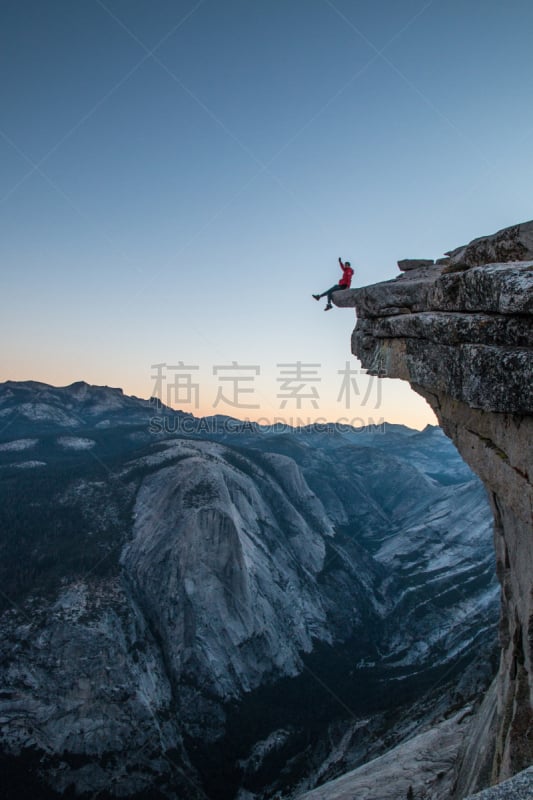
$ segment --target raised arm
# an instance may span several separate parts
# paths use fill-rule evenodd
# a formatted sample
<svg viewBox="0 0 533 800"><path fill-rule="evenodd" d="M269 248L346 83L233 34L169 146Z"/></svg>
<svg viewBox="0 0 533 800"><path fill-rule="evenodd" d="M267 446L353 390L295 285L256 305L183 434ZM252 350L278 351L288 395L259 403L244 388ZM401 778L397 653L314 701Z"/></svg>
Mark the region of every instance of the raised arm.
<svg viewBox="0 0 533 800"><path fill-rule="evenodd" d="M340 256L338 259L340 267L344 272L345 267L344 262L343 264L342 260Z"/></svg>

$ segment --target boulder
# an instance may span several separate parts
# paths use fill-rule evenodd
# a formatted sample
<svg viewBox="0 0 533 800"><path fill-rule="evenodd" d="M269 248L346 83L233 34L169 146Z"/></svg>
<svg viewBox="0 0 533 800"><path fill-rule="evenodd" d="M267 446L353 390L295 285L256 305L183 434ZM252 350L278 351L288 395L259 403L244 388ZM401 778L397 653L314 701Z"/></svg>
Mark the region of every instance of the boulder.
<svg viewBox="0 0 533 800"><path fill-rule="evenodd" d="M401 271L407 271L412 269L416 269L426 267L433 266L435 260L431 259L404 259L397 262L398 266Z"/></svg>
<svg viewBox="0 0 533 800"><path fill-rule="evenodd" d="M533 221L529 221L505 228L491 235L477 238L468 244L459 247L446 253L450 260L451 265L459 264L469 267L493 263L503 263L515 261L521 261L533 259Z"/></svg>

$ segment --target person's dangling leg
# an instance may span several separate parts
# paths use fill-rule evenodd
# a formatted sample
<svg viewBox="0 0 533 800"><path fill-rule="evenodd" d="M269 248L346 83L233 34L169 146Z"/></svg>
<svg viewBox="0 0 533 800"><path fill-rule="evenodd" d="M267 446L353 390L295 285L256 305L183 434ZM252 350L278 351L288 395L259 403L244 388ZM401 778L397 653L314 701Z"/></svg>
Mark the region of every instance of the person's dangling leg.
<svg viewBox="0 0 533 800"><path fill-rule="evenodd" d="M327 297L327 304L324 310L331 310L332 306L332 296L333 292L337 291L343 288L338 284L336 284L324 293Z"/></svg>
<svg viewBox="0 0 533 800"><path fill-rule="evenodd" d="M332 296L333 292L340 290L344 288L338 284L334 285L324 292L320 294L313 294L312 297L318 301L319 300L324 297L327 297L327 304L324 310L330 310L332 307Z"/></svg>
<svg viewBox="0 0 533 800"><path fill-rule="evenodd" d="M318 300L322 298L323 297L328 296L333 292L343 288L337 284L320 294L313 294L312 297Z"/></svg>

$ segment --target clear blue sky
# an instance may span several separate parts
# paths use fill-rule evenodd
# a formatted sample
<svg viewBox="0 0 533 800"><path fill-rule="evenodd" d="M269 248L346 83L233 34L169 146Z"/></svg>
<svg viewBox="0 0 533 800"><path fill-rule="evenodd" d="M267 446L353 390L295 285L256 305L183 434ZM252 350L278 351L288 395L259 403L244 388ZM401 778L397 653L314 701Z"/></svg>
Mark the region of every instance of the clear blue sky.
<svg viewBox="0 0 533 800"><path fill-rule="evenodd" d="M383 0L101 0L4 0L0 7L0 67L4 77L0 121L0 222L2 379L35 379L62 385L77 380L121 386L129 393L150 396L152 363L197 365L201 412L252 416L297 413L290 403L280 411L280 363L317 363L318 410L308 400L299 413L334 418L347 412L337 400L344 363L359 367L349 352L353 312L335 309L326 315L310 296L337 281L337 256L350 260L356 269L354 286L395 277L399 257L433 257L474 237L533 217L533 95L533 6L529 0ZM424 402L400 382L386 381L381 396L358 377L358 395L350 409L352 416L380 416L420 427L432 418ZM245 411L214 403L219 384L212 367L233 362L260 367L261 373L249 386L259 410Z"/></svg>

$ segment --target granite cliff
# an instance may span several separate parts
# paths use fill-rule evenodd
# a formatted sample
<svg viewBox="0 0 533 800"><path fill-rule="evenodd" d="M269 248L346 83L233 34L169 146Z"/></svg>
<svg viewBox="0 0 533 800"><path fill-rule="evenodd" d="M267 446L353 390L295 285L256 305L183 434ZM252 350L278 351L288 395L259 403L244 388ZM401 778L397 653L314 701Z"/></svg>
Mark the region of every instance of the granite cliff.
<svg viewBox="0 0 533 800"><path fill-rule="evenodd" d="M393 280L335 294L335 305L356 308L357 322L352 338L352 350L370 374L406 380L431 405L445 433L453 440L465 461L482 479L488 491L493 511L497 571L501 586L501 661L498 676L479 712L457 771L455 797L463 797L468 793L513 776L533 763L533 401L533 221L478 239L449 253L440 260L406 260L398 262L402 274Z"/></svg>

